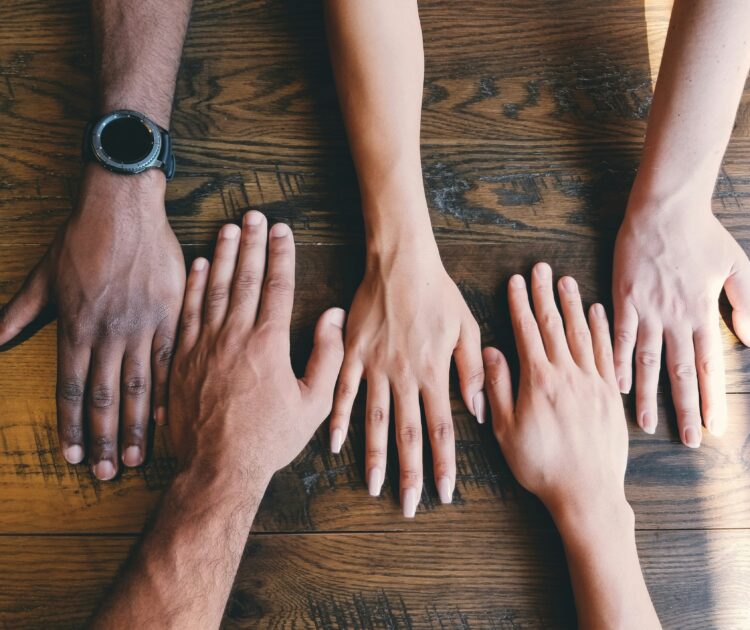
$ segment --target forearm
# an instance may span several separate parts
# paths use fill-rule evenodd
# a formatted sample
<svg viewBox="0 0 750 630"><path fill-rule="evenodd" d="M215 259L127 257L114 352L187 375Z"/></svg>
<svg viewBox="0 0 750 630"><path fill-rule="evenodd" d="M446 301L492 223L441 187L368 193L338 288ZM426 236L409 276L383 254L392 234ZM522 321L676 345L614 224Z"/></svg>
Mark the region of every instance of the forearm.
<svg viewBox="0 0 750 630"><path fill-rule="evenodd" d="M158 626L165 628L218 628L256 511L268 482L266 477L246 478L239 482L222 473L190 470L177 476L164 496L153 524L121 576L113 591L98 612L92 624L92 628L133 628Z"/></svg>
<svg viewBox="0 0 750 630"><path fill-rule="evenodd" d="M340 102L359 181L369 247L395 243L401 237L433 241L422 178L420 148L420 128L424 66L421 30L416 0L326 0L326 11L329 42Z"/></svg>
<svg viewBox="0 0 750 630"><path fill-rule="evenodd" d="M596 508L595 502L577 509L560 510L554 517L564 543L581 628L635 628L642 630L661 627L652 604L641 570L636 548L633 511L623 497Z"/></svg>
<svg viewBox="0 0 750 630"><path fill-rule="evenodd" d="M750 66L750 38L747 33L750 22L750 4L744 0L676 0L674 7L650 114L644 152L633 193L636 206L647 199L666 204L697 194L705 197L708 206L723 155L730 137L737 108Z"/></svg>
<svg viewBox="0 0 750 630"><path fill-rule="evenodd" d="M147 115L164 128L168 129L178 68L192 4L192 0L173 0L167 3L156 0L130 0L123 2L116 0L92 0L92 17L97 59L100 114L116 109L133 109Z"/></svg>

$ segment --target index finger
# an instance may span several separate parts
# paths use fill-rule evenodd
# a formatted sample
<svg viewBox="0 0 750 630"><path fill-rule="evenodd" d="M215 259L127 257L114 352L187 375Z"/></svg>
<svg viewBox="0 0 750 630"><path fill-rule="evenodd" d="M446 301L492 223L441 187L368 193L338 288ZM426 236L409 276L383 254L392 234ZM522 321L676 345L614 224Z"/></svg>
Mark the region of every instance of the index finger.
<svg viewBox="0 0 750 630"><path fill-rule="evenodd" d="M536 320L530 307L528 294L524 278L516 273L509 281L508 292L509 307L513 329L520 360L522 365L528 362L547 362L547 357Z"/></svg>

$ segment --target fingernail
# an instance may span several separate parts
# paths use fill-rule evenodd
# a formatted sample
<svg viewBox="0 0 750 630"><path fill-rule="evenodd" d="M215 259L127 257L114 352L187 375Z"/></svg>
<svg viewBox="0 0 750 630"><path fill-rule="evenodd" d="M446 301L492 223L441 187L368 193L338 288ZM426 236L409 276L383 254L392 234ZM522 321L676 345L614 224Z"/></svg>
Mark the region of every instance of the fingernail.
<svg viewBox="0 0 750 630"><path fill-rule="evenodd" d="M383 482L380 470L378 467L372 467L368 473L368 491L371 497L375 497L379 496Z"/></svg>
<svg viewBox="0 0 750 630"><path fill-rule="evenodd" d="M595 316L601 318L605 317L605 310L602 304L596 303L593 307L593 311Z"/></svg>
<svg viewBox="0 0 750 630"><path fill-rule="evenodd" d="M687 446L691 448L699 448L701 441L701 435L699 430L693 427L687 427L684 432L684 441Z"/></svg>
<svg viewBox="0 0 750 630"><path fill-rule="evenodd" d="M525 283L524 279L521 275L517 274L511 277L510 282L511 286L518 288L524 287Z"/></svg>
<svg viewBox="0 0 750 630"><path fill-rule="evenodd" d="M334 309L329 315L329 323L337 327L343 328L346 316L346 312L342 309Z"/></svg>
<svg viewBox="0 0 750 630"><path fill-rule="evenodd" d="M656 423L651 412L644 412L641 417L641 427L646 433L650 434L654 434L656 425Z"/></svg>
<svg viewBox="0 0 750 630"><path fill-rule="evenodd" d="M226 224L221 228L220 233L220 237L226 239L237 239L240 233L240 228L233 224Z"/></svg>
<svg viewBox="0 0 750 630"><path fill-rule="evenodd" d="M707 428L711 433L712 435L719 436L723 435L726 429L726 419L722 415L718 415L717 417L711 418L707 421Z"/></svg>
<svg viewBox="0 0 750 630"><path fill-rule="evenodd" d="M472 401L474 409L474 414L479 424L484 424L485 420L485 399L484 392L480 391L473 397Z"/></svg>
<svg viewBox="0 0 750 630"><path fill-rule="evenodd" d="M263 216L260 212L256 211L251 211L245 214L245 223L248 225L255 226L259 225L262 221Z"/></svg>
<svg viewBox="0 0 750 630"><path fill-rule="evenodd" d="M619 377L617 383L618 381L618 386L621 393L625 394L629 393L630 387L628 380L626 377Z"/></svg>
<svg viewBox="0 0 750 630"><path fill-rule="evenodd" d="M111 479L115 476L116 470L114 466L110 461L106 460L102 460L93 465L93 472L97 479L106 481Z"/></svg>
<svg viewBox="0 0 750 630"><path fill-rule="evenodd" d="M79 445L71 445L64 449L64 456L67 462L71 464L77 464L81 462L83 458L84 454L83 448Z"/></svg>
<svg viewBox="0 0 750 630"><path fill-rule="evenodd" d="M138 446L129 446L123 453L123 463L127 466L132 467L140 465L142 463L141 450Z"/></svg>
<svg viewBox="0 0 750 630"><path fill-rule="evenodd" d="M551 267L546 263L538 263L535 267L535 271L540 277L545 278L549 277L551 273Z"/></svg>
<svg viewBox="0 0 750 630"><path fill-rule="evenodd" d="M272 237L279 238L289 235L290 231L289 226L283 223L275 223L270 232Z"/></svg>
<svg viewBox="0 0 750 630"><path fill-rule="evenodd" d="M336 428L331 432L330 443L331 452L335 454L339 454L342 446L343 440L343 432L340 428Z"/></svg>
<svg viewBox="0 0 750 630"><path fill-rule="evenodd" d="M403 516L406 518L413 518L415 515L418 502L417 488L408 488L403 491L402 502Z"/></svg>
<svg viewBox="0 0 750 630"><path fill-rule="evenodd" d="M194 260L193 265L194 270L199 271L205 270L207 262L206 259L202 258L198 258Z"/></svg>
<svg viewBox="0 0 750 630"><path fill-rule="evenodd" d="M452 503L452 485L450 477L445 476L438 481L437 486L439 497L442 504L448 504Z"/></svg>
<svg viewBox="0 0 750 630"><path fill-rule="evenodd" d="M163 405L156 408L154 418L155 416L155 421L157 425L162 426L166 424L166 409Z"/></svg>
<svg viewBox="0 0 750 630"><path fill-rule="evenodd" d="M562 283L567 292L575 292L577 288L577 282L571 277L567 276L563 278Z"/></svg>

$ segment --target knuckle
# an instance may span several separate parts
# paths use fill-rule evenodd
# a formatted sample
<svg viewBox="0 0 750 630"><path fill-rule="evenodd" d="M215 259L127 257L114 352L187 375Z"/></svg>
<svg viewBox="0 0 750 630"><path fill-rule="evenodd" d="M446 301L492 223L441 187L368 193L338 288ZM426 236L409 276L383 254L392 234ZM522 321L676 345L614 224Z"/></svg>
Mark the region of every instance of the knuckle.
<svg viewBox="0 0 750 630"><path fill-rule="evenodd" d="M672 366L672 372L675 379L679 381L688 381L694 379L696 376L696 370L694 365L690 363L678 363Z"/></svg>
<svg viewBox="0 0 750 630"><path fill-rule="evenodd" d="M541 321L543 328L550 329L559 327L561 323L561 319L558 313L552 311L544 313L541 317Z"/></svg>
<svg viewBox="0 0 750 630"><path fill-rule="evenodd" d="M289 295L293 290L293 283L286 277L279 274L272 274L267 277L265 290L269 292L278 295Z"/></svg>
<svg viewBox="0 0 750 630"><path fill-rule="evenodd" d="M125 387L126 394L132 397L142 397L146 392L147 386L147 382L145 378L141 376L132 376L126 380Z"/></svg>
<svg viewBox="0 0 750 630"><path fill-rule="evenodd" d="M192 311L186 312L182 315L182 326L184 330L192 330L197 327L200 323L200 313L196 311Z"/></svg>
<svg viewBox="0 0 750 630"><path fill-rule="evenodd" d="M398 438L400 444L407 445L418 445L421 441L421 429L420 425L408 423L398 429Z"/></svg>
<svg viewBox="0 0 750 630"><path fill-rule="evenodd" d="M337 396L341 398L346 398L346 399L355 397L358 391L359 385L358 383L356 384L352 381L343 380L339 382L337 389Z"/></svg>
<svg viewBox="0 0 750 630"><path fill-rule="evenodd" d="M536 319L530 314L522 316L519 320L519 327L521 331L526 332L532 331L536 328L537 324Z"/></svg>
<svg viewBox="0 0 750 630"><path fill-rule="evenodd" d="M468 385L482 384L485 379L485 372L483 367L477 367L472 369L469 374L465 378L465 384Z"/></svg>
<svg viewBox="0 0 750 630"><path fill-rule="evenodd" d="M386 455L385 449L378 447L368 447L366 450L366 454L367 458L371 459L380 460L385 459Z"/></svg>
<svg viewBox="0 0 750 630"><path fill-rule="evenodd" d="M207 299L209 303L213 304L227 300L229 296L229 289L228 285L224 284L219 284L211 287L207 294Z"/></svg>
<svg viewBox="0 0 750 630"><path fill-rule="evenodd" d="M421 481L422 475L422 471L408 468L400 470L400 478L402 486L407 486L418 485Z"/></svg>
<svg viewBox="0 0 750 630"><path fill-rule="evenodd" d="M529 379L532 387L544 391L547 389L549 382L547 371L539 366L535 365L530 367L528 371Z"/></svg>
<svg viewBox="0 0 750 630"><path fill-rule="evenodd" d="M163 339L156 349L155 352L155 359L157 364L161 366L168 366L171 362L174 355L174 344L172 339Z"/></svg>
<svg viewBox="0 0 750 630"><path fill-rule="evenodd" d="M243 270L238 273L235 282L238 289L245 292L258 289L262 283L262 274L251 270Z"/></svg>
<svg viewBox="0 0 750 630"><path fill-rule="evenodd" d="M574 339L576 339L582 342L587 342L590 338L590 332L588 328L583 326L575 327L570 330L570 333Z"/></svg>
<svg viewBox="0 0 750 630"><path fill-rule="evenodd" d="M105 456L114 452L116 448L116 441L112 435L95 435L92 439L92 445L93 449L100 457Z"/></svg>
<svg viewBox="0 0 750 630"><path fill-rule="evenodd" d="M619 329L615 331L615 341L624 344L631 344L635 342L635 333L627 329Z"/></svg>
<svg viewBox="0 0 750 630"><path fill-rule="evenodd" d="M447 419L441 419L433 425L430 431L432 441L436 443L444 443L453 440L454 431L453 428L453 423Z"/></svg>
<svg viewBox="0 0 750 630"><path fill-rule="evenodd" d="M67 403L72 403L76 404L82 401L84 394L84 387L82 382L77 379L65 379L58 384L58 395L59 399Z"/></svg>
<svg viewBox="0 0 750 630"><path fill-rule="evenodd" d="M124 432L125 443L134 444L143 442L146 431L146 423L141 419L139 419L134 422L127 425Z"/></svg>
<svg viewBox="0 0 750 630"><path fill-rule="evenodd" d="M386 423L388 419L384 409L381 407L375 407L367 411L367 421L370 426L375 426L379 427Z"/></svg>
<svg viewBox="0 0 750 630"><path fill-rule="evenodd" d="M719 362L715 358L711 356L707 356L700 360L700 368L703 374L708 375L712 375L716 374L719 370L718 369Z"/></svg>
<svg viewBox="0 0 750 630"><path fill-rule="evenodd" d="M63 423L60 428L60 435L63 442L70 444L78 444L83 442L83 426L78 423Z"/></svg>
<svg viewBox="0 0 750 630"><path fill-rule="evenodd" d="M394 358L392 368L395 379L400 382L408 380L412 377L412 370L410 360L406 355L399 353Z"/></svg>
<svg viewBox="0 0 750 630"><path fill-rule="evenodd" d="M114 399L113 389L107 385L100 384L95 386L92 390L91 397L92 407L99 409L108 409L113 405Z"/></svg>
<svg viewBox="0 0 750 630"><path fill-rule="evenodd" d="M636 352L636 361L639 366L646 367L657 367L660 362L660 355L654 351L646 350L640 350Z"/></svg>

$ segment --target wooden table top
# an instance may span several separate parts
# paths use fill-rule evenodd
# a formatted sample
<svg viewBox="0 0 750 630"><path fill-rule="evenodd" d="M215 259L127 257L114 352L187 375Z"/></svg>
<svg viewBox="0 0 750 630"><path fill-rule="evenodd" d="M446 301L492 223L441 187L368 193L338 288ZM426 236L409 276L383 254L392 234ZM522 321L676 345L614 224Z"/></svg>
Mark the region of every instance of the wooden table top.
<svg viewBox="0 0 750 630"><path fill-rule="evenodd" d="M503 289L509 276L546 259L557 273L575 275L586 302L609 301L612 247L638 160L669 14L670 0L548 0L528 2L421 0L426 59L422 144L428 199L443 259L480 323L486 341L514 353ZM478 427L461 404L454 378L452 397L456 425L458 472L455 504L442 507L429 473L415 520L400 517L394 448L382 498L369 498L364 479L363 402L358 400L349 437L339 457L329 454L326 424L296 462L275 476L254 526L224 620L227 628L401 629L558 628L575 626L575 612L561 542L542 506L514 482L487 427ZM210 252L218 227L253 208L292 225L298 245L297 292L293 328L295 362L304 364L317 314L330 305L347 306L362 274L363 238L357 186L336 101L319 2L196 0L178 83L173 125L179 175L168 188L168 213L188 259ZM0 356L0 625L4 628L79 628L100 601L174 472L162 431L156 430L148 464L105 484L93 479L85 466L68 466L57 447L55 408L56 334L53 322ZM660 400L660 422L655 436L646 435L634 425L632 397L626 397L631 439L626 491L636 513L638 546L648 585L665 628L750 628L750 356L723 324L731 423L723 439L706 435L699 451L680 446L666 388ZM86 0L4 0L0 6L0 303L14 294L69 212L78 186L80 133L94 106L88 7ZM714 198L714 212L750 252L750 86L745 94Z"/></svg>

